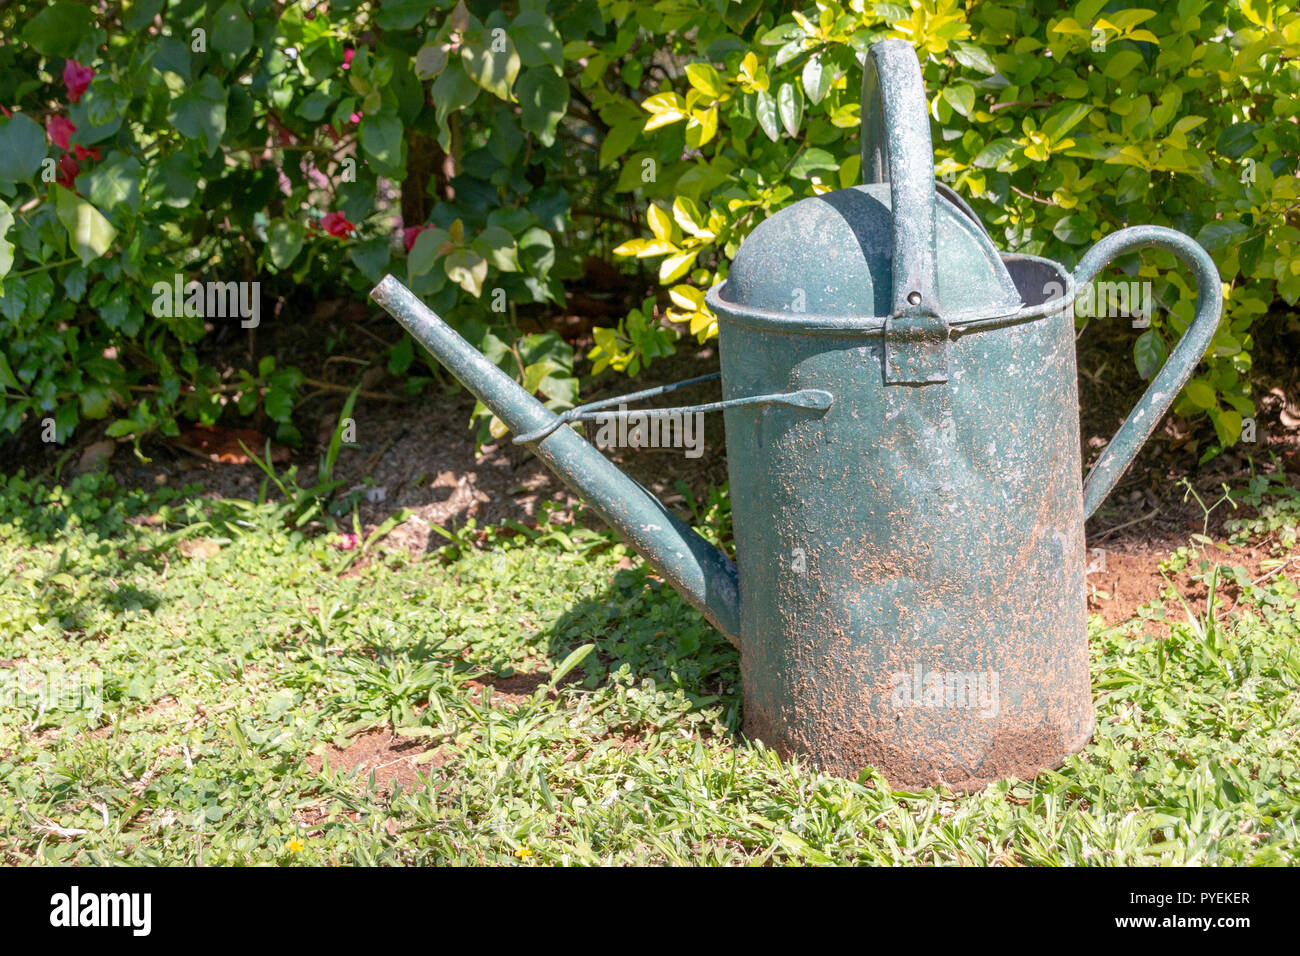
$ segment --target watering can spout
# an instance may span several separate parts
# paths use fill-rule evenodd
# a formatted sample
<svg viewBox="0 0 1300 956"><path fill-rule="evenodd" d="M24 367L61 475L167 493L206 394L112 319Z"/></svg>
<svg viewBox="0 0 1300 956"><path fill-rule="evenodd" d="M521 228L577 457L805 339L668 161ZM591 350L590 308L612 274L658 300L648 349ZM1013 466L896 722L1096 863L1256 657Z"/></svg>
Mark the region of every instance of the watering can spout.
<svg viewBox="0 0 1300 956"><path fill-rule="evenodd" d="M730 559L666 509L652 494L617 468L572 429L560 426L559 418L470 345L393 276L386 275L370 295L516 435L538 434L538 439L526 442L537 457L622 535L641 556L734 644L739 647L739 597L736 566Z"/></svg>

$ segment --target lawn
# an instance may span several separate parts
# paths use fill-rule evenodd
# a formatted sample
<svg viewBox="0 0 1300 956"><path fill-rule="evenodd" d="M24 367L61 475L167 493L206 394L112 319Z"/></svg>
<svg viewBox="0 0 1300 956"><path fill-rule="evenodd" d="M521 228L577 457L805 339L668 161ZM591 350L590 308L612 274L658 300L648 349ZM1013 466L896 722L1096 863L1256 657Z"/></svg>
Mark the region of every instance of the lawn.
<svg viewBox="0 0 1300 956"><path fill-rule="evenodd" d="M92 474L59 488L0 478L0 850L7 863L308 864L791 864L1280 864L1297 859L1300 761L1300 608L1293 564L1300 494L1260 481L1240 494L1252 507L1234 533L1266 544L1277 557L1263 576L1216 561L1220 546L1199 538L1168 558L1170 573L1188 568L1210 593L1174 617L1157 603L1119 626L1089 625L1099 726L1087 750L1031 783L1005 781L973 795L894 792L869 772L855 782L827 777L739 738L738 658L733 649L610 535L545 519L538 528L461 529L439 553L414 555L372 539L293 529L285 506L199 497L194 490L125 491ZM725 528L725 509L715 500L704 521Z"/></svg>

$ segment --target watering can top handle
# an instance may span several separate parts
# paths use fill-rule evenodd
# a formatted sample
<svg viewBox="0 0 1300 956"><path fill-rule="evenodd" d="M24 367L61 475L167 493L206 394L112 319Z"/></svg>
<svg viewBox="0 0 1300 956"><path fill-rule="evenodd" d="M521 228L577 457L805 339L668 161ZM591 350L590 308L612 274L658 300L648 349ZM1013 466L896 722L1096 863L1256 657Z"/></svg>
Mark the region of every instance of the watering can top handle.
<svg viewBox="0 0 1300 956"><path fill-rule="evenodd" d="M933 152L926 96L920 63L912 47L905 41L891 38L871 45L864 60L861 141L862 176L865 183L890 183L893 230L892 280L893 286L892 313L896 316L933 316L939 314L935 244L936 195L933 173Z"/></svg>
<svg viewBox="0 0 1300 956"><path fill-rule="evenodd" d="M1213 260L1201 246L1182 233L1161 226L1137 226L1120 230L1103 238L1084 255L1073 274L1074 288L1081 288L1089 282L1114 258L1141 247L1155 247L1171 252L1192 268L1197 287L1197 303L1193 320L1168 359L1103 452L1083 483L1084 517L1090 517L1114 487L1190 377L1216 332L1222 311L1223 299L1221 279Z"/></svg>

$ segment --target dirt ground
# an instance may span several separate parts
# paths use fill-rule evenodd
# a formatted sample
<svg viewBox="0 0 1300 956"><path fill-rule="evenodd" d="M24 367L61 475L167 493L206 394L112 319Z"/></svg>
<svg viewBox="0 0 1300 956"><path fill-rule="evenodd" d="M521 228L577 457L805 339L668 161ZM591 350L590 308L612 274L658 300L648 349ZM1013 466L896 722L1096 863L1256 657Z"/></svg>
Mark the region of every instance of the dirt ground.
<svg viewBox="0 0 1300 956"><path fill-rule="evenodd" d="M576 500L536 459L507 439L487 445L476 455L469 422L474 400L439 371L416 365L411 373L438 376L420 396L404 397L400 380L385 373L383 343L395 344L401 332L375 307L352 301L320 306L310 320L327 325L330 338L342 343L326 358L319 353L320 335L260 343L280 356L280 365L296 364L319 384L294 415L305 437L302 449L276 448L277 469L297 465L302 486L314 484L316 464L335 426L346 394L359 380L366 393L355 405L356 444L341 453L337 473L348 489L369 482L370 499L362 502L359 515L368 530L404 507L413 516L389 535L387 542L420 553L446 543L433 527L453 528L473 519L480 527L512 519L529 525L547 500L563 504L562 518ZM1282 470L1291 483L1300 485L1300 335L1286 330L1297 322L1287 315L1271 340L1279 346L1256 354L1257 437L1254 444L1243 444L1202 464L1198 460L1213 435L1206 422L1187 424L1168 417L1088 527L1090 608L1109 622L1122 621L1168 586L1158 564L1202 531L1221 542L1224 520L1247 515L1222 503L1208 517L1183 483L1185 478L1207 506L1219 501L1225 487L1242 489L1253 473ZM264 475L246 459L238 440L261 449L266 439L243 421L209 431L186 427L179 439L145 441L146 462L133 455L129 442L108 443L98 427L83 427L69 449L41 445L30 436L10 441L3 455L33 473L69 474L106 461L122 485L133 486L200 484L206 496L255 498ZM1085 329L1078 342L1084 455L1090 465L1144 389L1128 355L1127 330ZM727 477L722 415L706 415L705 455L692 461L675 449L624 449L607 452L612 459L673 508L688 517L683 487L700 502ZM712 348L697 350L688 339L678 356L656 363L633 380L609 375L583 391L584 402L716 371L718 357ZM1256 570L1265 555L1248 548L1221 553L1218 560ZM589 347L588 327L572 317L563 328L582 356ZM680 393L682 404L714 399L716 383ZM232 365L248 358L231 354Z"/></svg>

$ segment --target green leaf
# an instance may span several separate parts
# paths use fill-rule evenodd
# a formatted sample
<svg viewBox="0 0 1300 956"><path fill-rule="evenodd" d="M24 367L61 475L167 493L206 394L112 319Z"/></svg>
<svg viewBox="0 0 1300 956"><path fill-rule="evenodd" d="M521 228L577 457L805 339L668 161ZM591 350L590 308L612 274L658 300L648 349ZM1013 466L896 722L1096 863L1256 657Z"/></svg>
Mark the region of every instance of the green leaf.
<svg viewBox="0 0 1300 956"><path fill-rule="evenodd" d="M803 28L795 22L789 22L774 27L763 34L759 39L759 44L765 46L780 46L792 40L801 38L805 36Z"/></svg>
<svg viewBox="0 0 1300 956"><path fill-rule="evenodd" d="M480 295L488 266L486 260L473 251L464 248L454 250L445 257L444 269L448 278L459 285L466 291L475 296Z"/></svg>
<svg viewBox="0 0 1300 956"><path fill-rule="evenodd" d="M554 141L556 127L568 107L570 90L567 82L548 67L543 67L528 70L520 79L516 89L521 109L521 122L524 130L536 136L543 145L550 146Z"/></svg>
<svg viewBox="0 0 1300 956"><path fill-rule="evenodd" d="M1082 215L1074 214L1062 218L1055 223L1052 230L1053 234L1062 241L1074 245L1084 244L1089 241L1094 227L1093 223Z"/></svg>
<svg viewBox="0 0 1300 956"><path fill-rule="evenodd" d="M774 142L778 140L780 134L778 122L776 102L767 91L761 91L756 94L755 107L755 115L761 127L770 140Z"/></svg>
<svg viewBox="0 0 1300 956"><path fill-rule="evenodd" d="M525 231L519 240L518 245L521 263L531 274L546 278L555 264L556 255L554 241L549 232L539 227L534 226Z"/></svg>
<svg viewBox="0 0 1300 956"><path fill-rule="evenodd" d="M1160 333L1156 329L1150 328L1139 335L1134 345L1134 355L1136 367L1143 379L1150 380L1163 365L1168 355L1166 343Z"/></svg>
<svg viewBox="0 0 1300 956"><path fill-rule="evenodd" d="M499 226L489 226L483 230L471 245L473 249L481 254L489 263L500 271L515 272L520 271L515 240L509 231Z"/></svg>
<svg viewBox="0 0 1300 956"><path fill-rule="evenodd" d="M391 255L389 238L384 234L353 244L348 251L348 258L366 278L371 283L378 283L387 271Z"/></svg>
<svg viewBox="0 0 1300 956"><path fill-rule="evenodd" d="M694 263L701 249L693 249L669 256L661 262L659 270L659 283L664 284L672 282L686 274Z"/></svg>
<svg viewBox="0 0 1300 956"><path fill-rule="evenodd" d="M1106 77L1112 79L1118 79L1128 76L1143 60L1142 54L1132 50L1122 50L1113 54L1105 67L1103 72Z"/></svg>
<svg viewBox="0 0 1300 956"><path fill-rule="evenodd" d="M385 30L403 31L409 30L421 22L433 6L426 0L385 0L374 14L376 25Z"/></svg>
<svg viewBox="0 0 1300 956"><path fill-rule="evenodd" d="M941 92L943 98L952 108L956 112L964 117L969 117L971 112L974 108L976 100L975 90L971 86L964 84L957 84L944 86Z"/></svg>
<svg viewBox="0 0 1300 956"><path fill-rule="evenodd" d="M112 212L118 205L125 204L133 213L139 211L140 197L139 185L143 178L143 167L135 157L114 151L104 161L85 174L79 182L84 183L84 191L87 197L95 206Z"/></svg>
<svg viewBox="0 0 1300 956"><path fill-rule="evenodd" d="M718 100L726 91L726 85L719 73L710 63L689 63L685 69L687 79L691 86L708 96Z"/></svg>
<svg viewBox="0 0 1300 956"><path fill-rule="evenodd" d="M503 100L508 100L510 92L520 68L520 57L507 31L502 28L491 30L475 30L468 33L461 48L462 59L466 73L482 88Z"/></svg>
<svg viewBox="0 0 1300 956"><path fill-rule="evenodd" d="M806 61L802 71L801 80L803 89L811 103L817 104L828 94L835 78L834 71L825 67L819 54L815 54Z"/></svg>
<svg viewBox="0 0 1300 956"><path fill-rule="evenodd" d="M587 644L576 649L569 654L552 674L548 685L553 687L589 656L595 649L595 644Z"/></svg>
<svg viewBox="0 0 1300 956"><path fill-rule="evenodd" d="M1233 444L1241 437L1243 421L1241 414L1235 410L1211 408L1208 411L1220 443L1226 446Z"/></svg>
<svg viewBox="0 0 1300 956"><path fill-rule="evenodd" d="M450 114L473 103L479 94L479 87L460 64L443 70L433 84L431 95L435 108L435 117L440 127L445 127L446 119Z"/></svg>
<svg viewBox="0 0 1300 956"><path fill-rule="evenodd" d="M1062 139L1083 119L1092 111L1093 106L1083 103L1070 103L1055 110L1043 123L1042 131L1050 140L1055 141Z"/></svg>
<svg viewBox="0 0 1300 956"><path fill-rule="evenodd" d="M1201 378L1194 378L1187 383L1184 389L1184 393L1188 401L1198 409L1207 410L1217 406L1216 392L1212 386Z"/></svg>
<svg viewBox="0 0 1300 956"><path fill-rule="evenodd" d="M445 43L428 43L421 47L416 55L414 68L416 76L421 80L429 80L439 75L447 65L449 48Z"/></svg>
<svg viewBox="0 0 1300 956"><path fill-rule="evenodd" d="M1239 221L1216 221L1205 224L1197 233L1194 239L1207 250L1212 251L1225 248L1235 243L1248 232L1248 228Z"/></svg>
<svg viewBox="0 0 1300 956"><path fill-rule="evenodd" d="M11 118L0 118L0 182L24 182L30 180L39 172L41 163L47 154L45 133L39 125L25 114L19 113Z"/></svg>
<svg viewBox="0 0 1300 956"><path fill-rule="evenodd" d="M972 160L973 165L980 168L995 168L1009 155L1015 151L1017 147L1015 141L1004 138L994 140L983 147Z"/></svg>
<svg viewBox="0 0 1300 956"><path fill-rule="evenodd" d="M89 385L82 388L79 396L82 417L88 419L100 419L106 417L110 411L113 394L112 390L102 385Z"/></svg>
<svg viewBox="0 0 1300 956"><path fill-rule="evenodd" d="M292 392L286 388L278 386L271 386L266 391L264 401L264 409L269 418L278 422L286 422L291 419L294 405Z"/></svg>
<svg viewBox="0 0 1300 956"><path fill-rule="evenodd" d="M221 54L222 61L228 67L239 61L251 48L253 40L253 24L239 4L233 3L226 3L217 10L213 16L213 25L211 33L211 48Z"/></svg>
<svg viewBox="0 0 1300 956"><path fill-rule="evenodd" d="M106 253L111 246L117 234L116 230L92 204L64 187L55 185L53 189L56 195L56 208L58 218L67 231L72 248L84 265Z"/></svg>
<svg viewBox="0 0 1300 956"><path fill-rule="evenodd" d="M408 256L408 275L419 276L428 273L437 260L442 246L451 240L447 231L436 227L422 230L417 236Z"/></svg>
<svg viewBox="0 0 1300 956"><path fill-rule="evenodd" d="M550 17L540 10L524 9L511 22L510 33L518 51L522 65L527 68L549 65L562 70L564 60L563 53L564 41Z"/></svg>
<svg viewBox="0 0 1300 956"><path fill-rule="evenodd" d="M1248 278L1253 276L1261 258L1265 247L1265 237L1264 233L1260 233L1241 243L1238 252L1238 259L1242 275Z"/></svg>
<svg viewBox="0 0 1300 956"><path fill-rule="evenodd" d="M14 375L3 350L0 350L0 387L11 388L17 390L21 390L20 383Z"/></svg>
<svg viewBox="0 0 1300 956"><path fill-rule="evenodd" d="M704 230L705 218L694 200L686 196L679 196L674 199L672 206L673 219L682 230L692 235L698 235Z"/></svg>
<svg viewBox="0 0 1300 956"><path fill-rule="evenodd" d="M778 112L783 126L790 137L797 137L802 120L803 110L803 95L799 86L790 82L785 82L779 87L777 95Z"/></svg>
<svg viewBox="0 0 1300 956"><path fill-rule="evenodd" d="M958 63L968 68L990 75L997 73L996 65L984 48L976 44L959 41L955 41L951 48L953 54Z"/></svg>
<svg viewBox="0 0 1300 956"><path fill-rule="evenodd" d="M621 156L634 144L641 131L643 123L640 118L636 117L622 122L613 126L606 135L601 145L599 157L599 167L604 168Z"/></svg>
<svg viewBox="0 0 1300 956"><path fill-rule="evenodd" d="M402 172L404 163L403 140L403 125L400 117L390 111L377 114L364 116L359 126L359 137L363 152L374 162L376 170L383 176L397 176Z"/></svg>
<svg viewBox="0 0 1300 956"><path fill-rule="evenodd" d="M302 249L306 233L305 227L302 223L291 220L277 220L269 227L267 249L271 262L277 269L285 269L289 267Z"/></svg>
<svg viewBox="0 0 1300 956"><path fill-rule="evenodd" d="M155 165L156 174L151 185L161 186L161 191L167 199L177 202L185 202L192 198L196 191L199 177L190 157L181 152L176 152Z"/></svg>
<svg viewBox="0 0 1300 956"><path fill-rule="evenodd" d="M94 18L88 4L60 0L46 7L28 21L21 34L22 39L37 52L45 56L69 58L74 55L82 39L95 29Z"/></svg>
<svg viewBox="0 0 1300 956"><path fill-rule="evenodd" d="M204 152L210 156L215 153L225 132L227 103L226 92L217 78L210 74L205 74L200 81L175 100L169 119L176 129L186 137L198 141Z"/></svg>
<svg viewBox="0 0 1300 956"><path fill-rule="evenodd" d="M813 173L820 171L838 171L840 165L830 153L822 149L814 147L802 152L791 168L790 175L797 179L810 179Z"/></svg>
<svg viewBox="0 0 1300 956"><path fill-rule="evenodd" d="M14 245L7 238L7 234L14 221L10 207L4 201L0 199L0 296L3 296L3 279L9 272L12 266Z"/></svg>
<svg viewBox="0 0 1300 956"><path fill-rule="evenodd" d="M1256 133L1262 128L1260 124L1248 122L1235 122L1223 129L1216 139L1216 151L1224 156L1235 159L1240 158L1256 144Z"/></svg>

